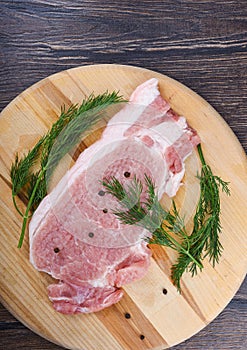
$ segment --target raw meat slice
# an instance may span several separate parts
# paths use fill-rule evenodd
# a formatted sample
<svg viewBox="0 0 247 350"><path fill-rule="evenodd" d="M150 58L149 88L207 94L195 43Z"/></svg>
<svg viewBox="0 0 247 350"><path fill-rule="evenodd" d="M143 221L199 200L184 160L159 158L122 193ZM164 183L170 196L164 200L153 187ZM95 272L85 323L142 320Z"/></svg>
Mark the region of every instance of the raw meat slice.
<svg viewBox="0 0 247 350"><path fill-rule="evenodd" d="M35 212L29 226L30 248L30 260L37 269L48 273L61 282L49 286L48 293L55 309L62 313L95 312L120 300L123 294L119 287L143 277L148 269L151 253L143 239L149 233L140 228L121 224L110 210L118 206L117 200L105 193L100 181L110 176L115 176L126 185L135 175L143 181L145 173L153 178L157 186L159 197L166 193L171 197L177 192L184 174L184 159L191 153L192 149L199 141L196 132L187 125L185 118L180 117L173 112L167 102L163 100L159 93L157 79L151 79L134 90L128 104L109 121L100 140L87 149L81 154L73 167L69 170L50 194L45 197Z"/></svg>
<svg viewBox="0 0 247 350"><path fill-rule="evenodd" d="M100 311L101 309L112 305L112 304L116 303L122 298L123 294L123 290L110 286L104 287L93 287L89 284L82 287L60 282L59 284L53 284L48 287L48 291L50 299L53 303L54 308L58 311L65 314L84 313Z"/></svg>
<svg viewBox="0 0 247 350"><path fill-rule="evenodd" d="M58 223L54 220L50 227L51 233L47 235L45 231L38 235L35 241L36 250L35 253L35 263L39 269L48 273L52 273L53 277L61 281L59 284L53 284L48 287L48 292L49 298L53 301L53 305L56 310L64 313L91 312L97 311L119 301L123 294L123 292L120 288L123 284L128 283L144 276L148 268L151 252L144 243L123 248L104 248L92 246L74 238L71 234L64 230L56 231Z"/></svg>

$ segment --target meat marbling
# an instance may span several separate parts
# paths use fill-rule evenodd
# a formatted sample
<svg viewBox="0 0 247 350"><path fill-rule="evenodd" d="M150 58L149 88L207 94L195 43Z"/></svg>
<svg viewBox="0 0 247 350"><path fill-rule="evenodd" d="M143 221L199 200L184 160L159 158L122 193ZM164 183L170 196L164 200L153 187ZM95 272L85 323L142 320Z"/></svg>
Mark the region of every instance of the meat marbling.
<svg viewBox="0 0 247 350"><path fill-rule="evenodd" d="M150 234L139 227L122 225L110 210L118 205L115 199L110 195L105 193L99 180L112 176L116 177L126 185L135 175L143 181L145 173L153 178L157 186L159 198L165 193L172 197L176 194L184 174L184 160L200 141L195 131L189 127L184 117L178 116L161 96L159 92L157 79L151 79L137 87L130 97L130 102L110 120L100 139L82 153L74 165L64 176L55 188L42 201L32 217L29 227L30 249L30 260L37 270L46 272L60 282L48 286L48 295L57 311L67 314L96 312L119 301L123 295L122 286L143 277L147 272L150 262L151 252L143 238Z"/></svg>

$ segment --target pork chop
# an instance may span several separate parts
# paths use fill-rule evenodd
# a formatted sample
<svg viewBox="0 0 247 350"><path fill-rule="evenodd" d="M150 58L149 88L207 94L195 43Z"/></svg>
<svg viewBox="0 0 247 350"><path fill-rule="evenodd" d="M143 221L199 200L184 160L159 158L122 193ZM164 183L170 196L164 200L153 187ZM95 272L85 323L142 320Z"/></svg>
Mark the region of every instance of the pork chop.
<svg viewBox="0 0 247 350"><path fill-rule="evenodd" d="M65 314L95 312L118 302L123 295L122 286L143 277L147 272L150 262L151 252L143 238L151 234L138 227L122 225L110 210L118 206L117 200L105 192L100 181L113 175L126 185L135 176L143 181L145 173L155 180L159 197L166 193L171 197L176 194L184 174L184 161L195 145L199 143L199 139L195 131L189 127L184 117L178 117L159 93L157 79L151 79L136 88L130 98L130 102L110 120L102 135L101 139L81 153L75 164L64 176L55 188L42 201L32 217L29 227L30 247L30 260L37 270L46 272L59 281L59 283L48 286L48 295L56 310Z"/></svg>

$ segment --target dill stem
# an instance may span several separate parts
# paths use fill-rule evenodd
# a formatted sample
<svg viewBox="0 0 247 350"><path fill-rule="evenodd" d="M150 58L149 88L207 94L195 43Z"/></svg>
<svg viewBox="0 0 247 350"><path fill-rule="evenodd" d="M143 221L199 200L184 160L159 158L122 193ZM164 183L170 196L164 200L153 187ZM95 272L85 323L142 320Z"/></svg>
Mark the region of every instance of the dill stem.
<svg viewBox="0 0 247 350"><path fill-rule="evenodd" d="M27 221L30 216L28 215L33 202L34 197L39 184L44 173L46 169L47 168L43 168L40 173L38 177L34 187L28 203L25 213L23 217L23 220L21 233L18 244L18 248L21 248L22 246L23 241L26 229L27 223Z"/></svg>
<svg viewBox="0 0 247 350"><path fill-rule="evenodd" d="M203 265L194 258L186 249L171 236L169 234L169 238L171 242L185 254L201 269L203 268Z"/></svg>
<svg viewBox="0 0 247 350"><path fill-rule="evenodd" d="M202 165L205 166L207 165L202 151L201 144L198 144L197 147L198 152Z"/></svg>
<svg viewBox="0 0 247 350"><path fill-rule="evenodd" d="M23 217L24 217L24 215L20 210L17 205L15 198L15 196L12 192L12 197L13 203L15 207L15 208L19 214Z"/></svg>

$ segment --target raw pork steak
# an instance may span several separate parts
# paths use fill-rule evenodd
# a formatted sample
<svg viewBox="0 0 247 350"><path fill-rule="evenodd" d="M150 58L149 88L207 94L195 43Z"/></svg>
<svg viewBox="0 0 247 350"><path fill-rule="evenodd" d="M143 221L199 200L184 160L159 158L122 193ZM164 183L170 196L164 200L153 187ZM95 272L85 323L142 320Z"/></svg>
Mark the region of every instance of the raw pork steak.
<svg viewBox="0 0 247 350"><path fill-rule="evenodd" d="M121 224L110 210L118 205L112 196L104 192L100 180L113 175L126 185L135 175L142 180L145 173L154 179L157 186L159 197L166 193L170 196L174 196L179 188L184 172L184 160L191 152L194 146L200 142L196 132L188 126L184 117L180 117L173 112L167 102L160 96L157 79L151 79L137 87L133 93L128 104L110 120L101 138L81 154L75 164L66 174L50 194L45 197L35 212L29 225L30 243L30 260L38 270L46 272L59 281L59 283L48 286L48 295L57 311L68 314L81 312L85 313L98 311L119 301L123 295L121 286L141 278L146 274L150 262L151 252L143 239L149 233L140 228Z"/></svg>

